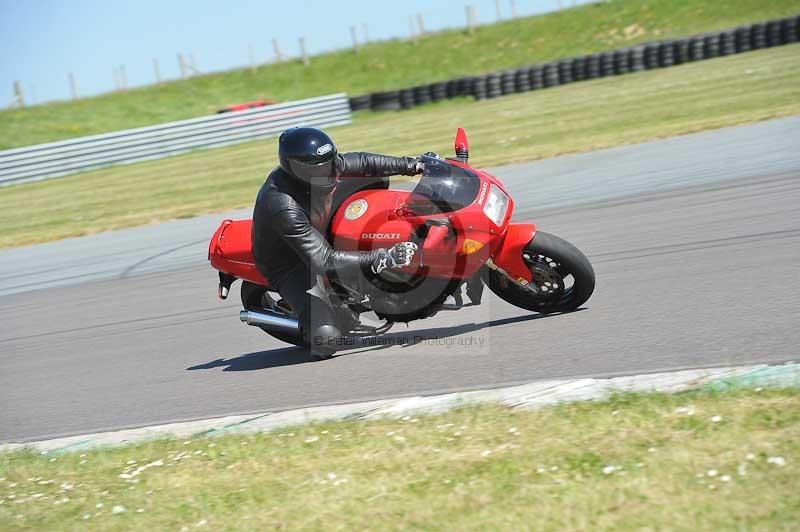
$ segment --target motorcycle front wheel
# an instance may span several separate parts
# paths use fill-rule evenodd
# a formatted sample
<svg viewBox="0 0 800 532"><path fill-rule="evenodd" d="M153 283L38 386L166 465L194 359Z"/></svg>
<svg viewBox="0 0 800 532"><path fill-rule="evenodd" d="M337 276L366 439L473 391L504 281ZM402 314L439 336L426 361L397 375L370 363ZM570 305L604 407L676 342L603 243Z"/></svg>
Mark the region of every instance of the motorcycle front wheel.
<svg viewBox="0 0 800 532"><path fill-rule="evenodd" d="M532 275L532 280L528 288L520 286L499 272L484 266L482 273L484 281L490 290L504 300L520 308L545 314L575 310L588 300L592 294L595 286L595 275L592 265L584 254L570 243L552 234L537 231L533 239L522 251L522 258Z"/></svg>

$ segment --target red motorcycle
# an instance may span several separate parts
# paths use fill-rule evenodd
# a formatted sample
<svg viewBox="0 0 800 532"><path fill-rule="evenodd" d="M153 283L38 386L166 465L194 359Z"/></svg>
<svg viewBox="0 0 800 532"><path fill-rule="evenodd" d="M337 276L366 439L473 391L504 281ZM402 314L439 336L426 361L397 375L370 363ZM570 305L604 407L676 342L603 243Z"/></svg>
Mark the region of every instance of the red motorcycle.
<svg viewBox="0 0 800 532"><path fill-rule="evenodd" d="M572 312L590 298L596 281L591 263L580 250L556 236L536 230L533 224L510 223L515 204L497 178L468 165L468 142L465 132L459 128L455 140L456 158L441 159L434 153L423 154L424 172L418 180L388 184L388 180L348 180L353 191L336 206L327 236L335 249L357 251L388 248L398 242L413 241L420 246L413 263L405 268L384 271L373 280L360 275L349 278L322 279L318 296L326 299L334 308L340 330L347 331L346 339L373 337L387 332L395 322L405 322L432 317L438 312L480 304L484 283L500 298L520 308L541 313ZM219 297L225 299L234 280L242 278L240 320L294 345L305 345L296 316L285 301L272 298L277 294L255 268L251 250L251 220L224 220L211 239L208 259L219 272ZM469 303L465 305L462 292L466 292Z"/></svg>

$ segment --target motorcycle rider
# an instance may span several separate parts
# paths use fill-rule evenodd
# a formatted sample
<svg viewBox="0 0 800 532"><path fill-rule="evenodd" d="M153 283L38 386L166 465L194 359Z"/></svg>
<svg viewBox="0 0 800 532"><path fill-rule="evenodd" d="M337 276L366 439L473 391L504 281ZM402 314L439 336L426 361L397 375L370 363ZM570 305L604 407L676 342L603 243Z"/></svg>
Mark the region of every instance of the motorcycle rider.
<svg viewBox="0 0 800 532"><path fill-rule="evenodd" d="M258 270L280 294L297 316L304 339L319 358L327 357L342 346L340 341L346 330L336 319L330 303L319 288L318 277L359 270L366 276L375 276L385 269L409 266L418 247L412 242L397 243L390 248L363 252L335 251L325 238L327 227L339 204L354 192L367 186L387 188L390 175L414 175L422 172L423 164L414 157L396 157L360 152L339 154L333 141L324 131L310 127L296 127L284 131L279 139L279 166L272 171L258 193L253 212L252 241L253 256ZM339 179L352 177L370 179Z"/></svg>

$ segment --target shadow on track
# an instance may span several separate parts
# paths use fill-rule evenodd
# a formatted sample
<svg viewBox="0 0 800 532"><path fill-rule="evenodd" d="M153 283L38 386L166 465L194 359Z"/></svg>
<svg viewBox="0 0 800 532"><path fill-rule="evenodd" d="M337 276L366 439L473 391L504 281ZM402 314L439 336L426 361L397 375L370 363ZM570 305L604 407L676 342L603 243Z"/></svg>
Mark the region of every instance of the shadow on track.
<svg viewBox="0 0 800 532"><path fill-rule="evenodd" d="M481 323L472 323L449 327L444 327L386 334L380 337L381 341L380 345L368 346L357 346L350 350L340 351L335 358L349 354L362 353L385 349L391 347L407 347L431 340L436 340L465 334L487 328L541 319L558 315L554 314L543 315L539 314L528 314L526 315L500 319ZM212 369L222 367L224 371L251 371L314 362L318 362L306 349L298 347L286 347L264 351L254 352L228 359L221 358L206 363L186 368L190 370ZM585 309L581 308L573 312L578 312Z"/></svg>

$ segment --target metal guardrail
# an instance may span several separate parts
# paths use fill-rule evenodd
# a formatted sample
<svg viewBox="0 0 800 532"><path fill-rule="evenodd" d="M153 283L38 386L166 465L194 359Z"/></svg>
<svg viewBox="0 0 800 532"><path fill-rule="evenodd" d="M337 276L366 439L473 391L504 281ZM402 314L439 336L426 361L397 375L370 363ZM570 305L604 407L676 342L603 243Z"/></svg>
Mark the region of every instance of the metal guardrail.
<svg viewBox="0 0 800 532"><path fill-rule="evenodd" d="M331 95L273 105L237 112L219 114L176 122L13 149L0 151L0 186L59 177L87 170L166 157L195 150L221 146L274 136L289 127L300 125L327 127L351 123L351 113L347 95L341 93Z"/></svg>

